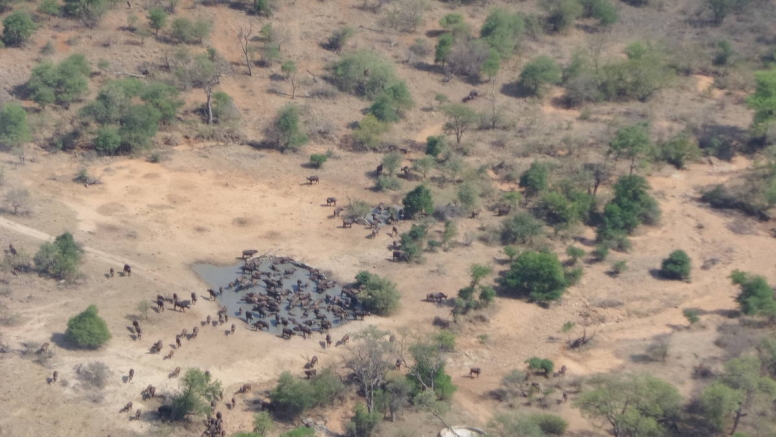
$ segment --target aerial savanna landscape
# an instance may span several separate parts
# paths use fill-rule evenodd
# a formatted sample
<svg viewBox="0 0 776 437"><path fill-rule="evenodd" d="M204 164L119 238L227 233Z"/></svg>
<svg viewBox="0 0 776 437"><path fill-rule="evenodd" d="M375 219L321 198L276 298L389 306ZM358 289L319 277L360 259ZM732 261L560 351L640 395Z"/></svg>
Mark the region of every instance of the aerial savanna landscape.
<svg viewBox="0 0 776 437"><path fill-rule="evenodd" d="M776 437L776 130L776 2L765 0L0 0L0 392L0 436L491 437Z"/></svg>

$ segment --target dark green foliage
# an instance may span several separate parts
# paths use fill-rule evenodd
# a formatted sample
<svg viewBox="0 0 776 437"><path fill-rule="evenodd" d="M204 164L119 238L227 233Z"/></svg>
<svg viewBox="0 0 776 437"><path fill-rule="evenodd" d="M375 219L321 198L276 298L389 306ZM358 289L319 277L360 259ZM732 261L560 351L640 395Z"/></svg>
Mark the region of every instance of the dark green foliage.
<svg viewBox="0 0 776 437"><path fill-rule="evenodd" d="M435 342L420 342L411 346L409 350L414 362L407 374L407 379L414 385L413 396L417 397L422 392L431 389L438 400L447 401L451 399L457 388L452 382L452 379L445 369L446 365L442 350L439 344Z"/></svg>
<svg viewBox="0 0 776 437"><path fill-rule="evenodd" d="M54 242L46 242L41 245L38 252L34 258L35 264L39 271L53 276L58 278L71 279L77 274L81 261L83 250L68 231L54 239Z"/></svg>
<svg viewBox="0 0 776 437"><path fill-rule="evenodd" d="M88 27L96 27L104 14L110 6L108 0L65 0L64 10L67 16L79 19Z"/></svg>
<svg viewBox="0 0 776 437"><path fill-rule="evenodd" d="M519 186L525 189L525 193L527 197L534 196L547 189L548 185L548 180L550 168L547 164L536 161L531 163L531 167L520 176Z"/></svg>
<svg viewBox="0 0 776 437"><path fill-rule="evenodd" d="M301 426L282 434L278 437L315 437L316 433L315 429L306 427L305 426Z"/></svg>
<svg viewBox="0 0 776 437"><path fill-rule="evenodd" d="M561 436L565 434L568 424L565 420L558 416L550 414L532 414L523 416L519 416L514 414L496 414L489 424L489 433L495 437L512 437L516 436L525 437L544 437Z"/></svg>
<svg viewBox="0 0 776 437"><path fill-rule="evenodd" d="M254 14L263 16L267 17L271 17L274 13L275 7L273 0L253 0L253 10Z"/></svg>
<svg viewBox="0 0 776 437"><path fill-rule="evenodd" d="M488 16L482 26L480 32L480 37L487 42L490 47L502 58L509 58L515 51L518 45L520 38L524 32L525 28L525 24L521 15L517 13L511 14L507 11L503 9L494 9Z"/></svg>
<svg viewBox="0 0 776 437"><path fill-rule="evenodd" d="M649 186L646 180L640 176L634 175L622 176L614 186L615 196L605 207L602 222L598 229L597 237L599 242L614 240L630 233L640 224L656 224L659 219L660 211L656 201L647 193Z"/></svg>
<svg viewBox="0 0 776 437"><path fill-rule="evenodd" d="M322 168L323 164L328 160L328 155L324 154L313 154L311 155L310 156L310 165L315 168Z"/></svg>
<svg viewBox="0 0 776 437"><path fill-rule="evenodd" d="M633 52L628 52L628 59L620 62L612 62L601 67L599 79L599 89L604 99L609 100L638 100L645 101L666 85L672 76L661 47L653 44L642 45L643 51L639 56L633 56Z"/></svg>
<svg viewBox="0 0 776 437"><path fill-rule="evenodd" d="M404 233L400 235L401 247L408 261L418 261L422 254L422 248L427 236L427 227L424 225L415 225L413 224L409 232Z"/></svg>
<svg viewBox="0 0 776 437"><path fill-rule="evenodd" d="M174 19L171 25L171 36L179 42L188 44L201 43L209 35L211 26L209 22L202 19L198 19L194 21L183 17Z"/></svg>
<svg viewBox="0 0 776 437"><path fill-rule="evenodd" d="M43 62L33 68L31 77L25 86L30 95L31 99L42 107L55 103L67 107L73 102L79 99L88 89L88 77L91 69L84 56L79 54L69 56L58 65L48 62Z"/></svg>
<svg viewBox="0 0 776 437"><path fill-rule="evenodd" d="M445 150L446 146L446 141L445 137L440 135L441 136L428 136L426 143L426 154L432 156L436 158Z"/></svg>
<svg viewBox="0 0 776 437"><path fill-rule="evenodd" d="M360 297L360 298L365 309L379 315L386 316L394 313L399 308L401 296L396 289L396 284L385 278L382 278L377 275L371 274L364 284L366 288L364 293Z"/></svg>
<svg viewBox="0 0 776 437"><path fill-rule="evenodd" d="M444 66L451 51L454 43L454 35L450 33L446 33L439 36L438 42L435 48L435 54L434 63L440 63Z"/></svg>
<svg viewBox="0 0 776 437"><path fill-rule="evenodd" d="M416 215L420 213L432 214L434 210L434 206L431 191L424 185L419 185L405 196L402 202L404 207L404 214L411 219L415 218Z"/></svg>
<svg viewBox="0 0 776 437"><path fill-rule="evenodd" d="M729 41L725 40L721 40L716 43L715 51L713 61L713 65L721 66L728 65L734 53L731 45Z"/></svg>
<svg viewBox="0 0 776 437"><path fill-rule="evenodd" d="M697 159L701 156L701 152L695 140L686 132L681 132L660 145L660 158L679 169L685 168L686 162Z"/></svg>
<svg viewBox="0 0 776 437"><path fill-rule="evenodd" d="M271 391L269 396L273 406L273 412L279 417L285 419L292 419L298 416L315 405L314 393L312 387L307 381L298 379L286 371L280 375L277 386Z"/></svg>
<svg viewBox="0 0 776 437"><path fill-rule="evenodd" d="M544 95L550 85L555 85L561 83L561 69L553 59L545 55L541 55L531 60L528 64L525 65L519 76L519 85L529 93L540 97Z"/></svg>
<svg viewBox="0 0 776 437"><path fill-rule="evenodd" d="M520 212L502 222L501 229L501 240L503 244L526 244L530 242L535 238L543 234L543 228L541 223L532 215L526 212Z"/></svg>
<svg viewBox="0 0 776 437"><path fill-rule="evenodd" d="M753 136L757 138L763 139L767 133L768 129L776 119L776 67L769 70L755 72L756 88L755 92L746 99L748 104L755 112L751 127Z"/></svg>
<svg viewBox="0 0 776 437"><path fill-rule="evenodd" d="M163 29L166 25L167 20L168 16L165 10L159 7L152 7L147 14L147 18L149 22L149 27L155 30L158 36L159 30Z"/></svg>
<svg viewBox="0 0 776 437"><path fill-rule="evenodd" d="M372 274L367 271L361 271L357 273L355 277L356 283L359 287L361 286L365 286L372 276Z"/></svg>
<svg viewBox="0 0 776 437"><path fill-rule="evenodd" d="M575 187L572 183L567 181L559 184L555 188L557 191L548 192L541 196L535 208L536 214L556 229L562 229L576 223L586 221L589 212L593 206L593 198L584 191Z"/></svg>
<svg viewBox="0 0 776 437"><path fill-rule="evenodd" d="M660 271L661 276L668 279L683 280L689 279L691 268L691 261L688 255L683 250L676 250L669 255L669 257L663 260Z"/></svg>
<svg viewBox="0 0 776 437"><path fill-rule="evenodd" d="M562 265L555 254L527 251L519 255L512 263L510 268L502 278L501 283L505 293L517 297L526 297L539 302L546 302L560 299L565 291L567 284Z"/></svg>
<svg viewBox="0 0 776 437"><path fill-rule="evenodd" d="M104 126L98 130L97 134L94 141L94 145L95 149L102 154L109 155L113 155L119 150L122 140L117 128L114 126Z"/></svg>
<svg viewBox="0 0 776 437"><path fill-rule="evenodd" d="M27 41L34 31L36 27L29 13L22 10L17 10L6 17L3 21L3 28L2 41L7 46L21 46Z"/></svg>
<svg viewBox="0 0 776 437"><path fill-rule="evenodd" d="M276 145L282 151L296 151L308 142L308 137L303 133L301 128L297 106L289 104L284 107L278 114L274 122L274 132L276 136Z"/></svg>
<svg viewBox="0 0 776 437"><path fill-rule="evenodd" d="M169 405L171 408L171 414L169 419L176 421L184 420L191 415L201 415L210 411L210 402L218 398L222 388L220 381L215 381L211 382L211 375L200 370L192 368L187 370L183 378L182 386L182 390L174 393L169 400Z"/></svg>
<svg viewBox="0 0 776 437"><path fill-rule="evenodd" d="M617 159L623 157L630 160L630 173L631 175L637 164L637 160L643 157L649 153L651 149L651 143L648 130L649 126L647 123L638 123L619 128L610 142L610 153L614 154Z"/></svg>
<svg viewBox="0 0 776 437"><path fill-rule="evenodd" d="M369 412L363 403L359 403L355 406L353 416L347 426L347 437L371 437L383 418L381 413L375 411Z"/></svg>
<svg viewBox="0 0 776 437"><path fill-rule="evenodd" d="M85 311L70 319L67 325L66 336L71 342L79 347L93 349L99 347L110 339L111 335L104 320L98 316L98 308L94 305L90 305Z"/></svg>
<svg viewBox="0 0 776 437"><path fill-rule="evenodd" d="M61 15L62 9L58 1L56 0L43 0L38 6L37 11L42 14L47 15L50 17L53 17Z"/></svg>
<svg viewBox="0 0 776 437"><path fill-rule="evenodd" d="M346 26L335 31L329 39L327 45L327 47L331 50L338 52L345 46L350 38L355 35L355 31L352 27Z"/></svg>
<svg viewBox="0 0 776 437"><path fill-rule="evenodd" d="M609 0L582 0L581 3L584 9L583 16L586 18L595 18L599 20L599 25L604 26L610 26L619 20L618 13L614 4Z"/></svg>
<svg viewBox="0 0 776 437"><path fill-rule="evenodd" d="M9 147L13 147L31 140L31 136L27 121L27 114L23 107L17 103L9 102L4 105L0 111L0 146Z"/></svg>
<svg viewBox="0 0 776 437"><path fill-rule="evenodd" d="M535 372L541 372L545 377L549 377L552 373L554 369L554 364L552 360L533 357L525 361L527 365L529 370Z"/></svg>
<svg viewBox="0 0 776 437"><path fill-rule="evenodd" d="M358 51L344 55L339 60L329 64L327 68L331 74L333 82L340 90L371 99L375 98L390 86L397 82L393 63L387 60L374 52L362 49ZM368 75L363 74L368 69Z"/></svg>
<svg viewBox="0 0 776 437"><path fill-rule="evenodd" d="M376 98L373 104L368 109L368 113L372 114L378 121L385 123L394 123L400 120L399 114L391 107L389 98L383 95Z"/></svg>
<svg viewBox="0 0 776 437"><path fill-rule="evenodd" d="M749 274L736 269L731 275L732 282L740 287L740 292L736 299L740 306L743 313L747 315L761 315L771 318L776 317L776 303L773 290L769 285L763 276Z"/></svg>
<svg viewBox="0 0 776 437"><path fill-rule="evenodd" d="M543 0L541 4L548 14L546 21L550 30L554 32L564 32L568 30L576 19L582 15L585 10L578 0Z"/></svg>
<svg viewBox="0 0 776 437"><path fill-rule="evenodd" d="M599 244L592 252L592 253L594 260L599 261L605 261L609 254L609 248L608 246L604 244Z"/></svg>

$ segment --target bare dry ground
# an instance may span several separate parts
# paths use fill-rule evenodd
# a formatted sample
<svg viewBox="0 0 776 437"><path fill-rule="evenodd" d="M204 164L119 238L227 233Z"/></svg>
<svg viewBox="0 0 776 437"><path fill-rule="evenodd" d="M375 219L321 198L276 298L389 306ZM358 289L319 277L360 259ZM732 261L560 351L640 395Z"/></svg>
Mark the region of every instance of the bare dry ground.
<svg viewBox="0 0 776 437"><path fill-rule="evenodd" d="M136 157L98 158L88 154L47 152L47 140L71 115L51 109L31 115L37 145L27 145L27 165L19 165L12 154L0 154L8 187L25 186L33 195L28 213L0 215L0 240L33 255L41 241L70 230L87 251L82 280L70 285L29 274L0 273L0 309L19 316L18 324L0 327L0 340L16 352L26 343L51 342L55 357L42 364L16 353L0 353L0 436L200 435L199 423L170 431L152 414L160 402L141 399L140 391L150 383L164 393L178 389L178 380L168 377L176 366L208 369L232 394L242 383L253 383L254 395L236 395L243 402L261 395L284 369L302 375L302 366L313 354L342 373L343 348L322 349L319 338L285 340L239 327L235 336L226 336L223 328L204 328L197 339L186 342L170 361L148 352L149 345L161 338L167 351L182 328L192 329L218 310L215 303L203 299L189 312L149 312L142 341L135 341L127 326L138 316L137 304L161 294L204 292L205 286L188 268L194 262L231 263L242 249L297 258L346 282L363 269L395 280L404 300L397 315L350 323L335 332L335 338L373 323L381 328L431 331L434 317L450 318L450 307L422 301L428 292L444 291L451 296L468 283L468 267L473 263L493 264L497 273L508 267L500 247L462 241L501 220L485 210L479 219L459 219L459 243L449 250L426 255L422 265L390 262L392 237L369 238L368 228L342 229L324 204L328 196L372 203L400 201L400 193L375 193L369 173L382 157L336 149L349 124L360 119L365 102L342 93L334 101L304 98L317 85L308 74L296 101L314 115L338 127L334 139L317 141L296 156L240 145L223 145L197 141L194 124L177 146L159 146L168 159L155 164ZM650 184L663 212L662 225L640 229L630 253L614 253L613 260L628 260L629 270L615 278L607 274L611 263L584 263L584 278L558 303L547 309L521 301L499 298L483 318L459 323L456 351L450 354L448 369L458 388L448 420L482 427L502 406L490 396L504 375L532 356L548 357L570 369L566 380L549 382L564 388L580 376L620 369L651 372L677 385L686 396L698 389L690 374L699 361L718 367L728 352L716 345L719 327L727 325L735 291L727 276L737 268L776 279L770 226L735 214L721 214L697 202L701 189L734 178L753 163L740 157L730 162L707 159L681 171L666 167L648 168ZM332 31L345 24L361 27L349 49L372 48L397 62L398 75L408 81L417 105L388 137L394 143L420 142L442 132L443 116L433 109L435 94L443 92L455 100L467 94L473 85L457 79L445 84L432 65L427 72L402 62L413 39L434 30L449 6L436 2L415 34L378 31L377 15L356 7L362 2L299 0L282 8L271 20L251 16L223 5L209 7L181 1L179 15L208 17L215 24L209 44L233 63L236 71L218 86L236 99L247 140L260 141L264 127L289 98L267 90L289 86L272 78L279 68L255 68L253 77L245 76L236 36L240 27L272 22L290 35L283 54L320 79L325 64L337 57L319 46ZM752 117L742 102L751 81L729 91L710 89L714 79L701 74L677 78L675 86L646 103L594 105L587 116L558 104L559 88L543 101L495 94L514 124L499 132L473 132L466 161L473 168L508 160L525 169L534 153L551 160L565 154L582 162L597 154L617 123L649 117L654 138L664 138L688 125L704 124L744 131ZM80 51L92 62L110 60L109 74L93 79L92 91L116 72L133 72L142 64L157 63L169 46L148 38L144 45L125 28L127 10L112 10L98 28L86 31L74 21L56 18L33 37L35 48L55 40L54 61ZM700 28L694 36L677 28L699 5L678 1L639 11L624 5L606 52L616 57L632 38L674 38L694 45L720 34L740 33L735 47L744 52L761 18L730 20L721 28ZM87 352L67 349L62 340L67 319L95 303L114 336L105 348ZM566 34L526 42L523 52L504 65L498 86L514 81L523 63L541 52L565 61L588 37L581 26ZM7 90L24 82L40 57L35 50L0 50L0 85ZM654 274L662 259L675 249L684 249L695 262L692 282L661 281ZM427 415L411 413L382 428L381 435L434 436L441 425ZM112 370L105 389L92 389L76 377L75 366L100 361ZM222 409L229 433L250 429L254 409L247 401L232 410ZM574 432L602 433L568 404L551 404L547 409L568 419ZM572 336L595 331L595 343L585 351L567 351L561 327L567 322L577 323ZM331 149L335 154L318 173L321 185L306 185L306 155ZM312 413L340 433L356 400L355 395L341 407ZM672 346L666 364L643 360L645 347L658 338L670 338ZM103 183L87 188L71 180L83 166ZM700 308L703 326L688 328L682 309ZM477 5L464 10L475 29L490 9ZM205 99L200 89L185 94L188 117ZM139 422L117 412L129 401L145 412ZM131 263L133 276L106 278L107 271ZM453 196L449 188L433 186L437 204L446 204ZM586 251L593 250L593 229L579 229ZM493 185L503 191L518 188L512 183L494 178ZM527 2L507 7L537 12L537 4ZM149 5L136 2L131 12L143 17ZM484 369L480 378L468 379L471 365ZM472 107L484 111L491 103L481 98ZM54 369L60 373L60 382L46 384ZM552 246L562 252L568 241L552 240ZM135 381L122 382L130 367L135 370ZM416 151L406 155L406 163L421 155Z"/></svg>

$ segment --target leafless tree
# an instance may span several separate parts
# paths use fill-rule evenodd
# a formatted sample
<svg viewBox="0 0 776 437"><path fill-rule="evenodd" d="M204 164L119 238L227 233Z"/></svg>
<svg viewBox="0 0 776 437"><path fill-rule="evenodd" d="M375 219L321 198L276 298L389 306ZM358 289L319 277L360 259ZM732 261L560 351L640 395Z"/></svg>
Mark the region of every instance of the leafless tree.
<svg viewBox="0 0 776 437"><path fill-rule="evenodd" d="M607 29L594 33L588 40L588 50L593 63L595 72L598 73L600 65L601 58L612 35L611 29Z"/></svg>
<svg viewBox="0 0 776 437"><path fill-rule="evenodd" d="M373 325L356 336L353 345L349 348L350 356L345 367L351 370L354 378L364 393L368 410L372 412L375 405L375 395L382 387L386 381L386 374L394 365L396 355L394 345L386 338L389 333L377 330Z"/></svg>
<svg viewBox="0 0 776 437"><path fill-rule="evenodd" d="M247 30L241 27L238 36L238 40L245 57L246 63L248 70L248 75L252 77L252 66L251 57L252 51L250 45L249 47L250 38L252 34L252 26L249 25Z"/></svg>
<svg viewBox="0 0 776 437"><path fill-rule="evenodd" d="M5 199L8 204L13 210L13 214L18 214L20 208L24 208L29 203L30 197L28 190L20 188L10 190L6 195Z"/></svg>
<svg viewBox="0 0 776 437"><path fill-rule="evenodd" d="M447 59L447 63L452 73L469 77L474 79L478 79L483 65L490 55L490 49L486 42L479 40L471 39L473 40L465 40L457 42L453 47Z"/></svg>

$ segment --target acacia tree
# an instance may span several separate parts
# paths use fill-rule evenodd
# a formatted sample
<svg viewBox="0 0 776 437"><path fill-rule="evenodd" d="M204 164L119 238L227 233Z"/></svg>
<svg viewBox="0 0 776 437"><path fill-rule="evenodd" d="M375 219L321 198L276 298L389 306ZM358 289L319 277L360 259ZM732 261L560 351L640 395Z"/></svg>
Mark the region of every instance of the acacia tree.
<svg viewBox="0 0 776 437"><path fill-rule="evenodd" d="M30 198L29 191L23 188L10 190L6 195L6 201L13 210L14 215L18 214L18 210L25 207L28 203Z"/></svg>
<svg viewBox="0 0 776 437"><path fill-rule="evenodd" d="M460 144L462 137L467 130L478 121L478 116L476 112L463 104L457 103L444 106L441 109L444 114L448 117L448 121L445 125L445 130L454 133L458 144Z"/></svg>
<svg viewBox="0 0 776 437"><path fill-rule="evenodd" d="M395 356L395 347L388 339L389 332L378 330L375 326L371 326L354 336L354 344L349 347L350 358L346 361L345 367L350 369L356 382L364 393L367 408L370 413L374 410L376 397L386 381L386 375L393 366L392 360Z"/></svg>
<svg viewBox="0 0 776 437"><path fill-rule="evenodd" d="M617 130L615 137L611 140L609 153L614 154L616 158L623 157L630 160L630 167L629 174L632 174L638 159L646 155L651 147L648 131L648 124L644 123L638 123L632 125L623 127Z"/></svg>
<svg viewBox="0 0 776 437"><path fill-rule="evenodd" d="M292 101L295 97L295 93L297 86L296 80L295 79L297 71L297 67L294 61L289 60L282 64L281 71L286 75L286 79L290 81L292 88L292 93L291 95Z"/></svg>
<svg viewBox="0 0 776 437"><path fill-rule="evenodd" d="M244 55L249 76L252 76L252 64L251 57L252 51L250 45L249 47L250 38L252 34L252 26L249 26L248 29L240 28L238 35L238 41L241 47L241 49Z"/></svg>

